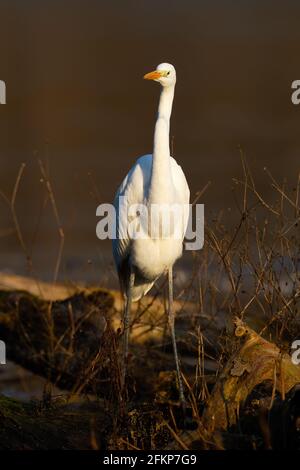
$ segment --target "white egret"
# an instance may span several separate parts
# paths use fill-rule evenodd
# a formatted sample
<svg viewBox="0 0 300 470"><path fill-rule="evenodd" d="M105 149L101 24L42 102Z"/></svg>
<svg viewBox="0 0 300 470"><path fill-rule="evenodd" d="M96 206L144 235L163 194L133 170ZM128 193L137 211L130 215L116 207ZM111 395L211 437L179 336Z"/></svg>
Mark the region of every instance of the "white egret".
<svg viewBox="0 0 300 470"><path fill-rule="evenodd" d="M145 155L138 159L123 181L116 194L114 202L117 216L117 236L113 243L113 253L125 302L124 317L124 351L123 380L125 380L129 338L131 302L138 300L146 294L161 275L167 272L168 278L168 322L171 334L179 387L180 401L184 404L184 396L175 335L173 303L173 264L182 255L183 243L188 221L190 191L184 174L181 168L170 155L169 135L170 119L176 81L176 72L173 65L166 63L162 63L153 71L143 77L148 80L153 80L161 84L161 91L157 118L155 126L153 154ZM153 235L153 231L146 230L143 238L136 238L125 228L128 214L124 210L119 213L121 197L125 198L128 207L142 204L149 209L154 206L169 208L170 217L174 204L182 208L183 219L176 236L171 230L168 236L162 236L159 230ZM174 220L178 224L180 220Z"/></svg>

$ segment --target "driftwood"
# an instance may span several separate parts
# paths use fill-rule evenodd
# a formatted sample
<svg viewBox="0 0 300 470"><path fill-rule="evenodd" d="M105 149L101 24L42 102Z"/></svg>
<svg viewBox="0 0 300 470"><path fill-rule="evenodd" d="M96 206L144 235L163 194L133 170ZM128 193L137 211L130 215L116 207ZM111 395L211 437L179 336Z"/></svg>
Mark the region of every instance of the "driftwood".
<svg viewBox="0 0 300 470"><path fill-rule="evenodd" d="M118 292L101 289L83 289L79 291L73 287L56 286L17 276L0 275L0 339L6 342L7 358L35 373L46 378L57 386L75 393L91 393L106 397L113 395L118 399L120 374L119 367L122 300ZM174 369L174 362L171 347L167 352L158 348L152 349L150 357L145 342L162 341L166 328L166 317L162 300L149 297L139 308L144 314L133 325L131 336L129 371L132 372L137 393L150 396L156 387L156 377L161 369ZM133 319L136 312L137 304L134 304ZM177 302L176 309L181 307Z"/></svg>
<svg viewBox="0 0 300 470"><path fill-rule="evenodd" d="M273 398L276 390L280 393L283 400L288 392L296 385L300 383L300 366L293 364L290 355L281 351L274 343L270 343L240 320L236 319L235 337L241 339L241 343L239 348L223 369L220 374L215 385L211 396L207 403L203 417L203 425L211 436L215 430L226 429L235 424L239 415L240 408L252 391L257 385L267 381L273 384ZM272 401L269 406L272 407Z"/></svg>
<svg viewBox="0 0 300 470"><path fill-rule="evenodd" d="M106 436L111 430L111 418L108 414L104 412L104 407L95 402L74 402L68 403L58 402L52 402L50 406L44 407L39 403L22 403L0 395L0 450L14 450L81 449L101 449L104 445L104 440Z"/></svg>
<svg viewBox="0 0 300 470"><path fill-rule="evenodd" d="M0 338L6 342L8 358L29 370L44 377L60 387L76 393L85 392L106 396L118 389L119 372L118 353L120 349L120 333L122 329L122 299L119 292L113 290L97 289L77 289L73 286L54 285L32 279L1 273L0 278ZM158 375L161 370L174 370L174 361L171 343L168 339L167 317L163 298L146 296L142 303L133 303L129 369L136 384L137 393L149 397L155 390ZM186 374L194 374L197 361L197 356L185 347L193 339L189 334L194 304L178 302L174 302L175 313L181 313L176 322L177 338L183 337L181 356L182 364ZM214 371L217 367L212 360L208 359L204 362L207 370Z"/></svg>
<svg viewBox="0 0 300 470"><path fill-rule="evenodd" d="M120 410L118 406L119 394L119 331L112 327L112 316L116 314L112 295L101 288L74 293L71 297L57 301L44 300L26 291L6 290L0 291L0 338L6 342L7 357L29 370L43 376L51 382L62 388L73 392L54 400L47 392L41 401L34 403L23 403L0 396L0 449L98 449L119 446L127 446L127 430L140 441L144 440L147 446L153 437L153 425L149 421L149 409L133 410L128 413L128 422L120 430L116 438L113 425ZM145 367L148 359L146 350L143 354L135 354L134 367L140 373L140 382L137 388L141 392L151 392L150 382L155 387L155 369L151 370L152 362ZM85 396L85 392L111 399L107 401L99 400L74 402L79 395ZM157 417L162 421L161 415L153 414L153 423ZM161 437L157 437L157 446L162 442ZM160 368L160 362L156 361L156 368ZM45 393L50 388L45 387ZM107 406L110 401L111 407Z"/></svg>
<svg viewBox="0 0 300 470"><path fill-rule="evenodd" d="M6 342L7 357L31 371L47 378L60 387L77 393L81 391L99 393L107 390L107 385L114 383L111 379L118 372L113 365L119 363L116 359L116 348L117 336L110 326L109 313L113 301L108 292L99 289L76 294L65 300L49 302L23 291L0 291L0 338Z"/></svg>
<svg viewBox="0 0 300 470"><path fill-rule="evenodd" d="M203 414L198 417L196 430L185 430L173 435L174 439L169 442L167 449L223 449L234 448L255 449L255 443L252 436L242 435L240 431L234 431L234 427L242 416L243 407L253 391L259 385L267 386L271 393L260 399L254 398L251 404L252 418L257 424L260 429L261 447L268 449L274 448L281 449L299 449L300 401L300 365L294 365L289 355L281 350L273 343L266 340L240 320L236 319L235 337L236 351L227 362L217 378L211 394L205 403ZM164 393L165 399L169 401L169 394ZM195 406L193 411L198 414Z"/></svg>
<svg viewBox="0 0 300 470"><path fill-rule="evenodd" d="M149 341L160 340L164 333L164 312L161 301L154 301L146 322L135 325L135 332L132 337L130 368L136 381L135 400L140 396L149 403L148 408L133 408L128 415L128 422L122 425L123 432L114 443L119 448L127 448L127 436L136 436L131 445L138 446L140 441L146 447L156 440L155 448L224 448L223 434L236 424L243 405L258 384L270 383L273 390L268 398L267 408L271 411L278 391L283 401L290 390L300 382L300 367L293 364L289 355L280 351L276 345L266 340L240 320L236 320L234 340L235 352L218 375L211 394L204 404L203 413L193 412L196 424L191 431L173 431L163 416L170 406L176 406L176 382L173 378L173 372L164 372L158 380L159 370L174 370L172 354L163 355L154 347L149 355L145 346L145 337ZM49 293L45 283L41 298L30 283L30 292L22 290L9 290L9 285L0 291L0 338L6 342L8 358L63 388L72 392L71 397L83 392L113 399L109 402L116 404L120 397L119 345L120 335L120 298L112 292L101 289L93 289L80 291L59 289L59 300L55 300L55 288ZM77 406L49 401L49 406L44 407L46 397L38 404L22 404L0 396L1 448L100 448L105 434L110 435L111 429L102 405ZM10 437L14 433L14 437L11 442L5 438L5 434ZM152 316L154 325L147 334ZM270 441L267 429L265 441ZM167 391L169 382L171 394ZM106 439L105 447L110 444ZM154 437L153 429L157 430Z"/></svg>
<svg viewBox="0 0 300 470"><path fill-rule="evenodd" d="M161 341L165 333L166 317L165 301L162 297L153 297L148 295L139 302L132 304L132 316L133 318L143 312L143 314L139 321L135 321L131 333L131 342L139 344L143 344L152 340ZM14 292L19 291L26 292L47 302L60 301L65 301L79 292L87 292L84 286L79 286L49 283L31 278L3 273L0 272L0 290ZM112 310L110 317L112 327L116 331L120 328L122 323L123 299L119 290L93 289L100 291L110 297ZM174 313L176 314L181 311L184 305L184 310L188 315L195 310L195 305L190 302L182 302L174 300Z"/></svg>

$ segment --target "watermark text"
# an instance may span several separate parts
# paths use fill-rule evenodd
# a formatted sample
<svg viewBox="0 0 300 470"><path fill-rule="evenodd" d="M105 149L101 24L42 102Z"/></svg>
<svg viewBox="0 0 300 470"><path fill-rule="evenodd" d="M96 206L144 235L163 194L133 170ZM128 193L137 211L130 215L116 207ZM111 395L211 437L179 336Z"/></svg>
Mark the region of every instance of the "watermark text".
<svg viewBox="0 0 300 470"><path fill-rule="evenodd" d="M291 96L291 100L294 105L299 105L300 103L300 80L294 80L292 83L291 87L293 91Z"/></svg>
<svg viewBox="0 0 300 470"><path fill-rule="evenodd" d="M0 340L0 365L5 365L6 363L6 346L4 341Z"/></svg>
<svg viewBox="0 0 300 470"><path fill-rule="evenodd" d="M0 80L0 104L6 104L6 85L4 81L2 80Z"/></svg>
<svg viewBox="0 0 300 470"><path fill-rule="evenodd" d="M185 250L198 250L202 249L204 242L204 204L198 204L194 205L188 204L180 204L176 203L172 204L129 204L126 197L120 196L116 207L111 204L101 204L97 207L96 214L100 219L96 227L96 235L100 240L109 239L131 240L144 239L162 239L183 240L185 237Z"/></svg>

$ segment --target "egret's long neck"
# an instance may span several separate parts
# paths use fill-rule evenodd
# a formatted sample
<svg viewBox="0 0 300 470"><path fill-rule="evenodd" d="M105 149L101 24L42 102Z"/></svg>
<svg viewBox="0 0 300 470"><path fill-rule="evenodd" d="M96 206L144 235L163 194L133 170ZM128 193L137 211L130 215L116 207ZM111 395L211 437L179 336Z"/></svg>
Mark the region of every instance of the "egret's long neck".
<svg viewBox="0 0 300 470"><path fill-rule="evenodd" d="M167 202L168 195L170 195L172 190L172 182L170 160L169 132L170 124L170 120L175 86L163 87L161 92L158 110L158 114L155 127L151 181L149 191L149 196L151 202L160 203Z"/></svg>

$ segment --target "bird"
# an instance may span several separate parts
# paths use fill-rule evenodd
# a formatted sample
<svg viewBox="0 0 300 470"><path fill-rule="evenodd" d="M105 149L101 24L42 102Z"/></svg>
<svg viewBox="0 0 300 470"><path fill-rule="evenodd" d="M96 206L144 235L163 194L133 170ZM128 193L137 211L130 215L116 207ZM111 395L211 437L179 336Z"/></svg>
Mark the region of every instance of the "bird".
<svg viewBox="0 0 300 470"><path fill-rule="evenodd" d="M182 168L170 154L170 121L176 82L176 70L172 64L164 62L158 65L155 70L144 75L144 79L158 82L161 87L157 117L155 125L153 147L153 153L142 156L138 158L120 185L115 195L114 204L116 216L116 235L113 240L113 254L119 279L120 288L124 298L124 306L123 329L124 333L122 379L124 385L127 368L131 304L146 295L158 278L166 274L168 278L168 295L167 312L176 368L180 402L184 405L185 400L175 333L175 321L173 303L173 266L177 259L182 256L184 238L188 223L190 192L188 184ZM152 220L151 230L146 227L141 238L133 236L132 231L128 230L128 224L136 219L136 227L140 228L143 223L139 218L139 211L128 216L129 211L124 209L124 200L127 207L144 207L149 211L156 206L158 216L150 216L147 221ZM166 235L162 233L161 227L163 210L171 217L170 227ZM182 210L182 217L172 216L172 210L174 206ZM177 232L175 236L175 224Z"/></svg>

